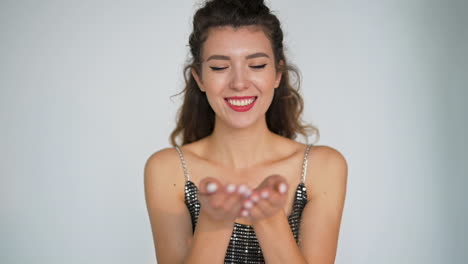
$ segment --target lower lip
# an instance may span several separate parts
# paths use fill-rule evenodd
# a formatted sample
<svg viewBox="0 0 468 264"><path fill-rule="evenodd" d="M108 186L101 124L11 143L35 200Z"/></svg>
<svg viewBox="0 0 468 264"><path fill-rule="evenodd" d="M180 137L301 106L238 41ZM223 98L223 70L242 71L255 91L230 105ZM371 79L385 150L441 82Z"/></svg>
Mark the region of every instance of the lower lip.
<svg viewBox="0 0 468 264"><path fill-rule="evenodd" d="M251 104L244 106L238 106L230 104L228 100L226 99L225 101L230 108L237 112L244 112L248 111L253 107L256 102L257 98L255 98L253 102Z"/></svg>

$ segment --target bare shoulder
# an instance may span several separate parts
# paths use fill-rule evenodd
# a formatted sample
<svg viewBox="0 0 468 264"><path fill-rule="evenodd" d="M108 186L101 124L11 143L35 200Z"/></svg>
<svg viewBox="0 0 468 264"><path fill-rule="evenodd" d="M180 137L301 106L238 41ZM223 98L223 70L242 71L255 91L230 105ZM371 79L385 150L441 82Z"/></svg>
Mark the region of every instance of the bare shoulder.
<svg viewBox="0 0 468 264"><path fill-rule="evenodd" d="M179 172L179 168L181 164L180 159L178 153L175 148L164 148L152 154L147 160L145 166L145 170L147 169L152 170L150 169L155 169L172 172Z"/></svg>
<svg viewBox="0 0 468 264"><path fill-rule="evenodd" d="M315 163L313 162L317 162L320 163L316 165L320 165L331 166L329 165L338 166L346 166L347 164L346 160L343 154L336 149L332 147L323 145L316 145L311 148L310 153L310 162Z"/></svg>
<svg viewBox="0 0 468 264"><path fill-rule="evenodd" d="M189 213L184 203L184 188L185 180L179 157L177 151L172 148L167 148L154 153L146 161L144 172L144 184L146 204L149 216L158 263L181 263L188 250L188 244L192 236L192 228Z"/></svg>
<svg viewBox="0 0 468 264"><path fill-rule="evenodd" d="M329 192L336 193L343 193L346 189L348 169L347 161L343 154L333 147L321 145L318 145L311 148L309 156L309 166L308 166L306 183L310 188L312 196L329 193Z"/></svg>
<svg viewBox="0 0 468 264"><path fill-rule="evenodd" d="M177 155L177 151L173 148L164 148L152 154L147 160L146 166L147 165L151 165L156 164L154 165L163 164L166 162L173 162Z"/></svg>
<svg viewBox="0 0 468 264"><path fill-rule="evenodd" d="M144 170L145 190L147 192L151 192L159 190L165 193L170 190L173 193L182 193L179 191L184 189L180 186L186 182L183 174L183 170L181 166L180 159L177 152L174 148L165 148L154 153L147 159Z"/></svg>

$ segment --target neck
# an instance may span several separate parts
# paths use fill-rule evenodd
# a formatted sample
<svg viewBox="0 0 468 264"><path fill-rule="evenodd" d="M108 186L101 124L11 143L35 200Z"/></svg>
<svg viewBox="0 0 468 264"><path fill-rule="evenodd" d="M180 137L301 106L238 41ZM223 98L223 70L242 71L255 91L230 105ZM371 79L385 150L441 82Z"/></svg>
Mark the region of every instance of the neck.
<svg viewBox="0 0 468 264"><path fill-rule="evenodd" d="M257 122L253 125L247 128L238 129L226 126L225 123L216 120L215 127L213 132L208 139L209 148L211 152L210 155L216 162L226 167L239 169L252 167L268 159L268 153L272 153L274 142L278 136L270 131L269 130L266 124L266 119L261 122Z"/></svg>

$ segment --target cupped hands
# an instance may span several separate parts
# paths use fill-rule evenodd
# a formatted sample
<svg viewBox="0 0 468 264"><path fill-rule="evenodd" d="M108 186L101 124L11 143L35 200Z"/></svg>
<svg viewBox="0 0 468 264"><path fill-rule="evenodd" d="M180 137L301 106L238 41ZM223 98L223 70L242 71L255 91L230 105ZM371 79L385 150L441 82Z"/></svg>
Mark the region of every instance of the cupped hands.
<svg viewBox="0 0 468 264"><path fill-rule="evenodd" d="M233 221L238 217L246 219L253 223L270 217L274 215L284 208L286 201L289 187L287 181L281 175L271 175L263 180L257 187L253 189L244 184L236 185L231 183L222 185L217 179L210 177L205 178L200 182L199 199L201 205L201 209L214 220L221 221Z"/></svg>

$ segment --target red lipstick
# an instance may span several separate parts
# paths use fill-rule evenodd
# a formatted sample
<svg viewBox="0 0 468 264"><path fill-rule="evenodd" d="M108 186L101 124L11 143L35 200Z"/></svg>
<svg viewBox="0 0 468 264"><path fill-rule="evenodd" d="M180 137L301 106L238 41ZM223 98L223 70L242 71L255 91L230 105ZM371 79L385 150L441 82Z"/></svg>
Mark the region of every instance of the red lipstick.
<svg viewBox="0 0 468 264"><path fill-rule="evenodd" d="M229 97L225 98L225 101L230 108L237 112L245 112L250 110L254 105L256 101L257 97L255 96L245 96L239 97L235 96L237 97ZM235 101L244 100L252 100L253 98L253 100L250 104L246 105L238 106L240 105L235 105L229 102L229 100L237 100Z"/></svg>

